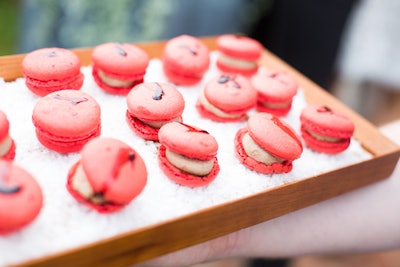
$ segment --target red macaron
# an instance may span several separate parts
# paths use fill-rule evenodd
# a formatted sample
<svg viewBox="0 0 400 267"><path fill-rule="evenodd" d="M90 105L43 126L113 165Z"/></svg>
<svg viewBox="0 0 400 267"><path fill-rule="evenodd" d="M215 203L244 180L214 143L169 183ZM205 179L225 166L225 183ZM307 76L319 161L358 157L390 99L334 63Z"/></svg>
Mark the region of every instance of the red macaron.
<svg viewBox="0 0 400 267"><path fill-rule="evenodd" d="M201 93L196 105L197 111L204 117L219 122L232 122L241 121L247 118L247 112L255 107L257 99L257 93L248 79L241 75L233 74L222 74L208 81Z"/></svg>
<svg viewBox="0 0 400 267"><path fill-rule="evenodd" d="M66 89L70 89L79 90L83 83L84 77L81 71L81 62L78 56L73 52L67 49L52 47L54 48L42 48L29 53L25 56L22 62L22 68L25 79L26 86L34 93L37 95L42 96L55 91Z"/></svg>
<svg viewBox="0 0 400 267"><path fill-rule="evenodd" d="M0 112L0 158L4 159L13 160L15 156L15 154L16 146L14 141L9 134L9 128L10 126L9 121L5 113L1 111Z"/></svg>
<svg viewBox="0 0 400 267"><path fill-rule="evenodd" d="M217 51L219 52L216 64L219 69L223 72L234 73L243 74L241 75L250 76L257 72L258 66L258 61L261 56L262 52L262 45L256 40L247 36L231 34L225 34L217 37Z"/></svg>
<svg viewBox="0 0 400 267"><path fill-rule="evenodd" d="M149 57L147 52L135 45L124 43L113 43L109 42L95 47L92 53L92 72L94 79L98 86L108 93L115 94L125 95L136 85L143 82L144 77L149 61Z"/></svg>
<svg viewBox="0 0 400 267"><path fill-rule="evenodd" d="M283 173L291 172L293 166L292 162L301 156L303 149L300 138L289 124L272 114L259 112L250 117L245 128L239 130L236 135L235 140L235 149L236 155L240 162L250 169L264 174Z"/></svg>
<svg viewBox="0 0 400 267"><path fill-rule="evenodd" d="M209 69L210 60L209 49L201 40L193 36L187 35L180 35L168 41L164 49L162 58L163 68L166 77L173 83L179 85L194 85L201 81L205 72Z"/></svg>
<svg viewBox="0 0 400 267"><path fill-rule="evenodd" d="M81 91L71 90L61 90L47 95L41 98L36 104L33 110L32 119L34 125L36 129L36 135L41 144L51 150L64 153L79 151L88 141L100 135L101 129L101 124L100 117L101 113L100 106L93 97Z"/></svg>
<svg viewBox="0 0 400 267"><path fill-rule="evenodd" d="M182 115L185 105L184 98L174 85L167 83L150 82L140 84L133 88L126 97L127 105L126 120L131 129L139 136L147 140L158 140L158 132L160 127L169 122L174 121L182 121Z"/></svg>
<svg viewBox="0 0 400 267"><path fill-rule="evenodd" d="M298 90L298 85L296 81L289 73L281 71L267 71L266 69L260 68L258 72L251 77L252 84L258 93L257 110L261 112L265 112L270 113L277 116L285 116L290 110L292 105L292 101Z"/></svg>
<svg viewBox="0 0 400 267"><path fill-rule="evenodd" d="M217 158L218 145L216 139L206 131L189 125L177 122L171 122L160 128L159 135L159 140L161 145L159 148L158 156L160 168L171 180L178 184L190 187L197 187L206 185L212 182L216 177L220 169Z"/></svg>
<svg viewBox="0 0 400 267"><path fill-rule="evenodd" d="M331 154L335 154L346 150L350 144L355 126L351 119L342 113L335 111L328 107L320 105L309 105L303 109L300 116L301 128L301 133L306 145L310 148L316 151Z"/></svg>
<svg viewBox="0 0 400 267"><path fill-rule="evenodd" d="M101 213L109 213L117 211L121 209L127 205L142 192L147 182L147 170L144 162L139 153L125 143L117 139L111 138L95 138L88 142L81 151L81 159L73 165L68 174L67 188L72 196L85 205Z"/></svg>
<svg viewBox="0 0 400 267"><path fill-rule="evenodd" d="M17 231L31 223L38 215L43 205L43 196L41 188L32 175L22 168L14 164L12 161L0 159L0 235L7 234Z"/></svg>

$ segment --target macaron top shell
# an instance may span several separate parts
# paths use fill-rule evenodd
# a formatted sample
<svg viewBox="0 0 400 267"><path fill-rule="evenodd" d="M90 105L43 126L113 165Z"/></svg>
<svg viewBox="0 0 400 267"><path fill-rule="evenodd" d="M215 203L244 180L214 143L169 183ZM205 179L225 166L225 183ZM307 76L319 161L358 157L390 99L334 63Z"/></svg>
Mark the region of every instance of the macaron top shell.
<svg viewBox="0 0 400 267"><path fill-rule="evenodd" d="M174 85L167 83L150 82L148 83L143 83L136 86L128 93L127 100L128 112L140 119L150 121L166 121L181 116L184 109L185 103L183 96L176 88Z"/></svg>
<svg viewBox="0 0 400 267"><path fill-rule="evenodd" d="M132 148L120 140L112 138L95 138L88 142L81 151L81 163L89 182L96 193L102 193L106 199L119 204L125 204L129 202L142 191L147 181L147 170L144 162L140 155Z"/></svg>
<svg viewBox="0 0 400 267"><path fill-rule="evenodd" d="M209 81L206 85L204 89L204 94L207 100L213 105L226 112L239 112L246 111L252 108L256 104L257 98L257 91L253 87L248 79L241 75L222 74Z"/></svg>
<svg viewBox="0 0 400 267"><path fill-rule="evenodd" d="M139 74L144 74L149 63L149 57L147 53L142 49L137 46L126 43L113 43L108 43L102 44L94 48L92 55L92 61L96 68L100 69L112 77L114 74L118 76L128 76L125 78L129 78L131 76L135 77Z"/></svg>
<svg viewBox="0 0 400 267"><path fill-rule="evenodd" d="M218 50L228 56L250 60L257 60L261 56L262 50L262 46L257 40L244 36L240 35L228 34L218 36L217 41L217 50Z"/></svg>
<svg viewBox="0 0 400 267"><path fill-rule="evenodd" d="M9 132L9 123L8 119L6 115L3 111L0 111L0 141L1 141L6 137L8 136Z"/></svg>
<svg viewBox="0 0 400 267"><path fill-rule="evenodd" d="M51 133L56 136L79 137L84 133L86 134L97 128L100 122L100 106L93 97L81 91L73 90L61 90L49 94L41 98L36 104L33 110L32 120L35 126Z"/></svg>
<svg viewBox="0 0 400 267"><path fill-rule="evenodd" d="M296 81L292 76L285 72L279 71L268 71L262 68L260 68L258 72L253 76L251 77L251 81L254 88L258 91L258 95L259 99L272 102L277 102L290 101L296 94L298 89L298 85Z"/></svg>
<svg viewBox="0 0 400 267"><path fill-rule="evenodd" d="M303 150L303 147L299 137L291 126L279 118L268 113L259 112L253 115L248 119L247 126L248 132L251 138L262 148L274 156L282 159L291 161L297 159L301 154Z"/></svg>
<svg viewBox="0 0 400 267"><path fill-rule="evenodd" d="M329 136L344 138L348 138L351 137L354 131L354 124L351 119L339 112L333 110L328 107L319 105L310 105L304 108L300 116L301 121L305 127L309 126L314 132Z"/></svg>
<svg viewBox="0 0 400 267"><path fill-rule="evenodd" d="M24 75L41 81L60 80L64 78L75 76L80 74L81 63L79 57L75 53L71 51L66 49L53 47L54 48L44 48L36 50L27 54L24 58L22 64Z"/></svg>
<svg viewBox="0 0 400 267"><path fill-rule="evenodd" d="M175 72L181 72L182 74L189 73L189 74L196 73L203 73L208 69L210 62L209 54L209 50L207 46L201 42L198 38L188 35L180 35L180 36L170 39L167 43L164 50L163 57L163 63L169 66L169 68L173 68Z"/></svg>
<svg viewBox="0 0 400 267"><path fill-rule="evenodd" d="M171 122L161 127L159 131L159 140L161 144L165 146L169 149L177 153L185 156L191 158L202 160L208 160L213 158L217 155L218 145L216 139L206 131L192 126L177 122Z"/></svg>
<svg viewBox="0 0 400 267"><path fill-rule="evenodd" d="M25 225L31 221L37 216L41 209L43 204L43 197L41 188L32 175L22 168L14 164L10 161L0 160L0 233L7 233L17 229Z"/></svg>

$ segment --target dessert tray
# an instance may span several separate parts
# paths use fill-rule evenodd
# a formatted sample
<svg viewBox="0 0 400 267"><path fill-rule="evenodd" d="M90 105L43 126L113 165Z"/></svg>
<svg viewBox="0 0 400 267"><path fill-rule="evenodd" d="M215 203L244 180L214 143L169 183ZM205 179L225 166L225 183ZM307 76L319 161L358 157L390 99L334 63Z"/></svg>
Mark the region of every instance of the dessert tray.
<svg viewBox="0 0 400 267"><path fill-rule="evenodd" d="M328 106L349 116L356 125L351 147L346 151L334 156L315 153L305 149L301 158L293 163L293 169L289 174L275 175L262 175L248 170L236 160L230 139L245 123L220 124L203 120L195 113L194 104L201 84L194 88L179 88L187 101L183 117L189 123L200 126L216 136L220 144L218 159L221 165L221 172L213 183L203 188L186 188L173 183L164 176L153 159L157 148L156 143L135 137L126 124L122 115L121 120L115 119L110 111L114 109L124 114L126 108L123 96L108 95L97 88L91 79L90 66L92 47L72 50L80 57L85 78L83 89L94 95L102 107L102 136L115 136L130 144L144 157L149 173L149 181L144 191L123 210L114 214L99 214L80 205L65 190L66 172L71 164L78 158L78 153L63 155L47 151L35 139L30 120L29 108L13 111L13 103L20 101L34 102L38 99L24 88L21 65L24 55L0 56L0 94L14 87L21 87L12 99L0 101L0 108L10 117L11 137L17 136L18 127L14 120L22 119L25 140L16 139L17 149L30 148L23 152L17 151L16 163L32 172L44 191L44 207L36 220L19 232L0 237L0 266L124 266L140 262L239 230L297 210L388 177L394 169L400 154L400 148L386 137L373 125L283 61L265 49L259 62L262 67L275 70L285 70L294 76L301 88L288 119L296 125L299 112L306 102ZM163 77L159 60L166 41L135 44L147 52L152 60L144 80L152 81ZM200 38L213 52L216 48L215 37ZM208 78L216 71L211 65Z"/></svg>

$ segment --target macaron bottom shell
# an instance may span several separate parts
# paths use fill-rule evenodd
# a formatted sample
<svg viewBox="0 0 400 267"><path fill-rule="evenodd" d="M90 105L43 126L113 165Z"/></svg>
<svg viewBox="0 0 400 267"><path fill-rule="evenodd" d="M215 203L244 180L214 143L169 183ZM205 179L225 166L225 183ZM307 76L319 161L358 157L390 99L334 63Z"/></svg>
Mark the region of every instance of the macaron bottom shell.
<svg viewBox="0 0 400 267"><path fill-rule="evenodd" d="M287 173L291 171L293 166L291 161L284 161L281 163L276 162L270 165L267 165L263 163L258 161L251 157L247 155L243 146L242 141L243 136L249 131L245 128L238 130L234 140L235 152L237 157L241 163L250 169L257 172L265 174L282 173Z"/></svg>
<svg viewBox="0 0 400 267"><path fill-rule="evenodd" d="M33 79L28 76L25 79L26 85L30 91L39 96L44 96L50 93L61 90L67 89L78 90L82 87L84 79L84 74L80 73L73 77L62 80L54 80L44 81Z"/></svg>
<svg viewBox="0 0 400 267"><path fill-rule="evenodd" d="M220 169L217 158L215 156L213 167L211 171L208 175L204 176L198 176L192 175L181 170L172 165L166 158L166 147L162 145L159 147L158 158L158 162L160 167L164 174L174 182L180 185L190 187L199 187L207 185L213 181L219 173Z"/></svg>
<svg viewBox="0 0 400 267"><path fill-rule="evenodd" d="M37 128L35 130L38 141L44 146L49 149L57 152L64 153L76 152L80 151L87 142L92 139L96 137L100 136L101 131L101 127L99 124L98 127L88 134L84 136L77 138L63 137L59 136L55 136L41 129Z"/></svg>
<svg viewBox="0 0 400 267"><path fill-rule="evenodd" d="M336 154L342 152L348 148L350 144L351 140L350 138L346 138L339 140L341 141L333 142L325 141L314 138L309 132L302 127L301 130L301 134L306 145L311 149L315 151L330 154Z"/></svg>
<svg viewBox="0 0 400 267"><path fill-rule="evenodd" d="M169 66L165 64L164 64L163 68L165 76L173 83L177 85L188 86L195 85L199 83L202 79L203 78L203 74L195 74L191 75L187 74L179 73L179 71L172 69L173 68Z"/></svg>

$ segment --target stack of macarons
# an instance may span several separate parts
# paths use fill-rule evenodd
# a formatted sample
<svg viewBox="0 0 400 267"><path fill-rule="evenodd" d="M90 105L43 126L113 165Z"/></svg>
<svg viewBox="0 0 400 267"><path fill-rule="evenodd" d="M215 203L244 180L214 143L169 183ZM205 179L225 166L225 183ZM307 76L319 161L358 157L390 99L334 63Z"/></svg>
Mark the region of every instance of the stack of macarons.
<svg viewBox="0 0 400 267"><path fill-rule="evenodd" d="M250 169L264 174L283 173L291 172L293 166L292 162L300 157L303 150L303 146L300 138L292 127L283 120L271 114L262 112L254 114L250 117L245 128L240 129L237 133L234 142L236 155L240 162Z"/></svg>
<svg viewBox="0 0 400 267"><path fill-rule="evenodd" d="M255 107L257 99L257 93L247 78L238 74L221 74L208 81L201 93L196 104L196 107L201 116L219 122L235 122L245 120L247 117L247 112Z"/></svg>
<svg viewBox="0 0 400 267"><path fill-rule="evenodd" d="M135 134L147 140L158 141L158 131L163 125L173 121L182 121L182 115L185 105L185 101L182 95L173 84L160 82L147 82L135 86L129 93L126 98L127 105L126 120L128 124Z"/></svg>
<svg viewBox="0 0 400 267"><path fill-rule="evenodd" d="M284 116L288 114L291 108L293 98L296 94L298 90L298 85L296 81L289 73L281 71L270 71L263 68L259 68L258 72L250 78L253 86L257 91L258 95L257 106L257 110L261 112L267 112L273 114L277 116Z"/></svg>
<svg viewBox="0 0 400 267"><path fill-rule="evenodd" d="M25 79L26 86L35 94L39 96L43 96L58 90L69 89L79 90L82 86L84 77L81 71L81 62L78 56L70 50L61 48L54 47L52 48L46 48L38 49L27 54L22 61L22 68Z"/></svg>
<svg viewBox="0 0 400 267"><path fill-rule="evenodd" d="M190 86L199 83L208 69L209 68L210 60L209 50L207 46L201 42L201 40L193 36L187 35L180 35L169 40L166 45L163 52L162 59L164 73L170 82L179 85Z"/></svg>
<svg viewBox="0 0 400 267"><path fill-rule="evenodd" d="M124 43L114 43L108 42L95 47L92 53L92 73L95 81L100 88L109 93L114 94L125 95L136 85L143 82L147 67L149 63L149 57L147 52L135 45Z"/></svg>
<svg viewBox="0 0 400 267"><path fill-rule="evenodd" d="M80 151L85 144L90 140L100 135L101 131L101 113L100 106L94 98L85 92L74 90L61 90L49 94L41 98L34 107L32 115L32 121L35 127L37 138L42 145L51 150L63 153L76 152Z"/></svg>
<svg viewBox="0 0 400 267"><path fill-rule="evenodd" d="M178 184L190 187L197 187L207 185L215 179L220 169L217 158L218 144L215 138L206 131L200 128L178 122L171 122L160 128L159 135L159 140L161 145L158 151L159 166L167 176L173 181Z"/></svg>
<svg viewBox="0 0 400 267"><path fill-rule="evenodd" d="M226 34L217 38L216 47L218 54L216 65L219 71L217 75L206 81L199 92L195 107L201 118L220 123L231 122L243 123L232 141L233 150L239 162L251 170L264 174L277 174L291 172L294 161L303 155L303 142L306 147L318 152L333 154L344 151L349 145L354 129L352 121L347 117L324 106L309 105L300 114L301 136L282 118L291 110L292 101L299 87L295 79L287 72L267 70L259 67L258 62L262 53L262 46L258 41L242 35ZM150 58L146 51L137 46L125 43L105 43L94 48L92 55L92 74L96 85L109 94L124 95L127 107L125 114L126 122L135 134L145 140L152 140L157 148L157 157L160 170L175 183L189 187L197 187L209 185L219 175L220 167L217 157L219 146L217 141L210 133L191 122L184 122L182 117L186 103L179 87L200 84L210 66L210 51L198 38L188 35L181 35L171 39L166 43L161 60L163 73L168 81L148 82L144 80ZM27 86L30 90L41 97L33 108L32 119L38 140L44 147L61 153L80 152L79 160L72 165L67 176L67 191L81 203L101 213L108 213L120 210L127 205L143 191L148 179L146 165L138 151L118 139L101 137L101 108L95 98L80 90L83 80L79 58L71 51L59 48L38 49L27 55L22 64ZM21 228L36 217L42 205L42 197L40 188L29 174L10 161L15 155L15 143L9 135L9 123L4 113L0 112L0 205L0 235ZM26 205L25 215L18 219L14 213L6 220L1 208L3 203L16 208ZM35 200L27 205L27 197Z"/></svg>
<svg viewBox="0 0 400 267"><path fill-rule="evenodd" d="M242 35L229 34L225 34L218 37L217 40L216 48L219 54L216 64L221 71L225 73L234 73L241 74L246 76L250 76L256 73L258 68L258 60L260 59L262 52L262 45L256 40L252 38Z"/></svg>
<svg viewBox="0 0 400 267"><path fill-rule="evenodd" d="M301 134L307 146L315 151L330 154L336 154L345 150L349 147L354 130L354 124L351 119L347 116L326 106L320 105L309 105L303 109L300 116L301 128Z"/></svg>

